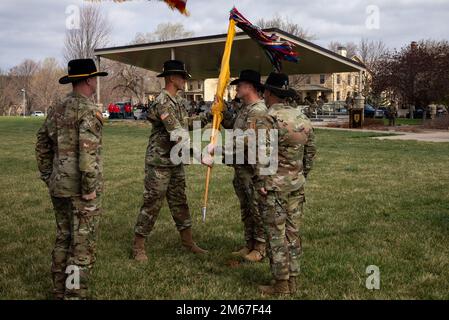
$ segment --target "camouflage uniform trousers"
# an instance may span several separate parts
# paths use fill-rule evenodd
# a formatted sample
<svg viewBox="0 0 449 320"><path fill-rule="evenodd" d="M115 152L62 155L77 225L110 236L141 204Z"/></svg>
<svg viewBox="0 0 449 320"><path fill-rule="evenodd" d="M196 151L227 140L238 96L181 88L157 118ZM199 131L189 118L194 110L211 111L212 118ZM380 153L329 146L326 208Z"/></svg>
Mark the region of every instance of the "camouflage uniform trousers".
<svg viewBox="0 0 449 320"><path fill-rule="evenodd" d="M300 217L302 217L304 213L304 203L306 202L305 195L305 190L303 185L298 191L297 200L298 198L298 209L299 213L298 213Z"/></svg>
<svg viewBox="0 0 449 320"><path fill-rule="evenodd" d="M147 237L153 228L162 206L164 198L167 198L168 205L177 229L180 231L191 227L192 223L186 196L185 191L186 184L185 177L184 166L180 165L173 167L160 167L147 165L145 169L144 189L144 202L140 210L134 230L136 234Z"/></svg>
<svg viewBox="0 0 449 320"><path fill-rule="evenodd" d="M53 280L54 294L60 298L69 299L84 299L88 298L88 285L90 281L91 272L96 259L96 242L101 212L102 212L100 194L96 199L87 201L79 197L51 197L55 213L57 230L55 245L52 254L52 264L51 269ZM72 275L76 277L79 273L79 289L74 281L67 281L71 285L66 287L66 281L67 277Z"/></svg>
<svg viewBox="0 0 449 320"><path fill-rule="evenodd" d="M302 251L301 243L301 239L299 234L298 221L302 214L302 208L304 188L295 191L289 192L268 191L267 196L258 195L259 209L264 222L264 226L267 242L267 254L269 258L272 275L275 280L287 280L291 277L297 277L300 271L299 258Z"/></svg>
<svg viewBox="0 0 449 320"><path fill-rule="evenodd" d="M244 227L244 234L246 243L251 243L255 240L259 242L265 243L265 237L262 217L259 213L257 202L255 198L255 192L252 180L252 170L241 166L234 167L235 171L233 182L234 189L240 203L241 217Z"/></svg>

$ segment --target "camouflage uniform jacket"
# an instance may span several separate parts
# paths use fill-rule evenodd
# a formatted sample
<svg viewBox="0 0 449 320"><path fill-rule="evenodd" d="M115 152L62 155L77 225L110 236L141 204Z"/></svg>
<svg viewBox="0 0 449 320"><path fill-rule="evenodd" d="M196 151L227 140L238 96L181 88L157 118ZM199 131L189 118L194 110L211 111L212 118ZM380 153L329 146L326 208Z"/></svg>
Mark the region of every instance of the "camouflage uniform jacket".
<svg viewBox="0 0 449 320"><path fill-rule="evenodd" d="M254 123L255 119L263 117L267 114L268 110L263 100L259 100L249 105L242 105L238 111L236 117L232 119L225 114L222 123L223 127L227 129L232 129L236 130L239 129L244 132L249 129L253 129L250 124ZM248 149L247 146L248 142L248 138L245 136L244 141L245 163L246 163ZM246 164L241 166L247 167L252 170L252 166ZM235 137L238 137L238 134L234 131ZM236 146L234 140L234 151Z"/></svg>
<svg viewBox="0 0 449 320"><path fill-rule="evenodd" d="M222 122L223 127L227 129L237 129L246 130L250 128L250 123L252 123L253 119L257 117L263 117L267 112L267 108L263 100L260 100L248 105L244 105L239 108L237 112L237 117L233 118L227 114L224 114L224 118Z"/></svg>
<svg viewBox="0 0 449 320"><path fill-rule="evenodd" d="M103 121L102 116L97 107L90 99L77 93L72 92L58 105L49 109L47 118L37 134L36 153L37 164L43 181L47 183L51 195L55 197L68 197L84 195L94 192L101 193L103 188L101 150L102 146L102 131Z"/></svg>
<svg viewBox="0 0 449 320"><path fill-rule="evenodd" d="M387 108L387 117L396 117L397 115L397 109L395 104L390 104Z"/></svg>
<svg viewBox="0 0 449 320"><path fill-rule="evenodd" d="M170 134L176 130L184 129L190 131L193 127L193 121L201 121L201 127L208 123L205 117L199 116L189 117L185 105L185 99L178 95L173 97L164 88L149 109L147 118L152 125L152 130L149 139L146 155L146 164L154 166L167 167L175 166L170 159L170 153L172 148L178 141L170 141Z"/></svg>
<svg viewBox="0 0 449 320"><path fill-rule="evenodd" d="M314 133L310 120L299 110L283 104L274 104L268 110L268 114L264 117L256 119L254 126L257 130L263 129L267 130L267 144L269 141L269 130L274 129L278 129L278 163L277 172L271 175L264 175L260 174L260 169L268 165L263 163L258 160L255 167L257 175L254 180L256 189L259 189L263 187L267 190L290 192L300 189L305 183L305 178L311 169L316 152ZM264 148L269 150L268 144Z"/></svg>

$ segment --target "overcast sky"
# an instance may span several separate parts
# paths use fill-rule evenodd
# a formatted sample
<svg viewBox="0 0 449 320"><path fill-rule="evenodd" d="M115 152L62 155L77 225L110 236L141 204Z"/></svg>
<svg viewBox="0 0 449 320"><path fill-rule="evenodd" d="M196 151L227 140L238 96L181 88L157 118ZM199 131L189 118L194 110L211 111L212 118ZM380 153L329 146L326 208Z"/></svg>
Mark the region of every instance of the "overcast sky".
<svg viewBox="0 0 449 320"><path fill-rule="evenodd" d="M224 33L227 28L229 11L234 4L240 12L253 22L260 18L272 18L276 13L302 26L316 37L315 43L326 47L332 41L350 41L359 42L362 37L373 39L382 39L389 47L400 48L411 41L430 38L438 40L449 39L449 0L305 0L188 0L187 7L191 15L187 17L169 9L167 5L157 0L140 0L118 3L108 0L95 4L101 6L113 26L113 32L110 40L111 46L128 44L134 37L137 32L152 32L160 22L181 22L197 36ZM62 62L62 50L66 28L67 8L71 5L81 6L87 3L82 0L0 0L0 68L8 69L27 58L38 60L48 57L55 57Z"/></svg>

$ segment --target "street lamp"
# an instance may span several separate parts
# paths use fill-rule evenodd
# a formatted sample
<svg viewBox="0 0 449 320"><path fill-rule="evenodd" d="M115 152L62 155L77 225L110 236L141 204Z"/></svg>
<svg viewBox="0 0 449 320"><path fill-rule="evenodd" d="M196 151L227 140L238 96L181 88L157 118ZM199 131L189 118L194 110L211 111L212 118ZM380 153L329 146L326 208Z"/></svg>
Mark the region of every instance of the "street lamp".
<svg viewBox="0 0 449 320"><path fill-rule="evenodd" d="M23 89L21 89L21 91L23 95L23 115L25 118L26 112L26 91L23 87Z"/></svg>

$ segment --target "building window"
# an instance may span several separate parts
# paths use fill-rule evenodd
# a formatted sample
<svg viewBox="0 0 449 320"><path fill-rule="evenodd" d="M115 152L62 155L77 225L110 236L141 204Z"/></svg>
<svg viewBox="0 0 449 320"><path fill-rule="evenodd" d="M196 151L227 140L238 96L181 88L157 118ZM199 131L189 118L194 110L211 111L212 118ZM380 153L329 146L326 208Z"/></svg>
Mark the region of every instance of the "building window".
<svg viewBox="0 0 449 320"><path fill-rule="evenodd" d="M352 75L348 74L348 84L350 87L351 83L351 76Z"/></svg>
<svg viewBox="0 0 449 320"><path fill-rule="evenodd" d="M198 90L201 90L201 84L202 83L198 82Z"/></svg>
<svg viewBox="0 0 449 320"><path fill-rule="evenodd" d="M306 84L311 84L311 76L307 76L306 79Z"/></svg>
<svg viewBox="0 0 449 320"><path fill-rule="evenodd" d="M189 86L189 90L192 91L193 89L193 84L190 84Z"/></svg>
<svg viewBox="0 0 449 320"><path fill-rule="evenodd" d="M341 94L339 90L336 94L336 100L339 101L341 100Z"/></svg>
<svg viewBox="0 0 449 320"><path fill-rule="evenodd" d="M355 76L355 85L357 85L358 87L359 83L359 77L357 76Z"/></svg>
<svg viewBox="0 0 449 320"><path fill-rule="evenodd" d="M341 76L339 73L337 76L337 84L341 84Z"/></svg>
<svg viewBox="0 0 449 320"><path fill-rule="evenodd" d="M320 84L325 84L325 79L326 81L325 77L326 76L322 74L321 76L320 74Z"/></svg>

